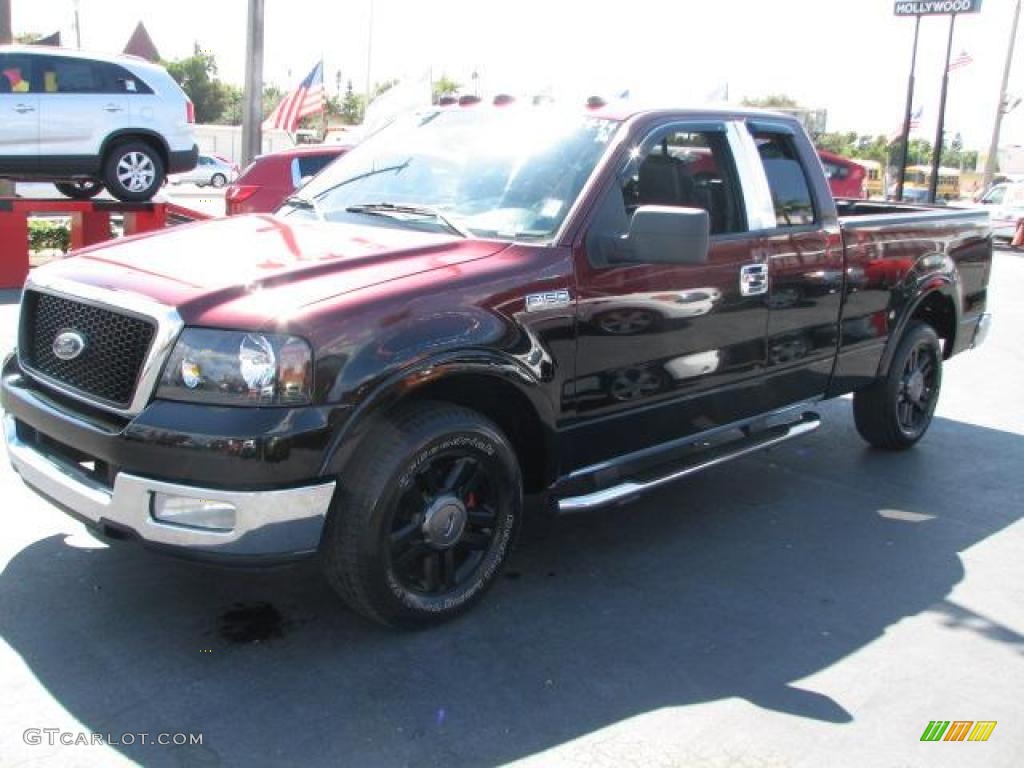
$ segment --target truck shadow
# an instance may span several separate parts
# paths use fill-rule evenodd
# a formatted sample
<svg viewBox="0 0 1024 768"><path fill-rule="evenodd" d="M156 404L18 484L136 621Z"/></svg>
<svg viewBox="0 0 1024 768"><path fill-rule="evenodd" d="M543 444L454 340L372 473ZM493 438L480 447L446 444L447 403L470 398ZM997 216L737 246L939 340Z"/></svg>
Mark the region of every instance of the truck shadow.
<svg viewBox="0 0 1024 768"><path fill-rule="evenodd" d="M808 440L749 457L617 510L554 522L543 535L526 535L502 580L477 609L456 623L408 635L379 629L344 610L311 565L266 572L222 571L160 558L133 546L79 548L54 535L21 550L0 576L0 634L58 703L89 731L108 733L202 732L203 747L118 747L127 757L147 765L482 765L522 758L628 718L661 709L740 696L756 706L842 726L859 716L849 705L799 683L864 647L901 619L927 611L939 613L951 631L981 632L988 640L1024 649L1024 637L967 610L947 597L964 573L958 553L999 532L1021 516L1008 502L1015 479L1006 459L1024 451L1022 436L939 419L924 444L898 456L875 453L857 443L845 403L825 405L826 426ZM243 632L255 615L271 631ZM24 728L51 726L25 716Z"/></svg>

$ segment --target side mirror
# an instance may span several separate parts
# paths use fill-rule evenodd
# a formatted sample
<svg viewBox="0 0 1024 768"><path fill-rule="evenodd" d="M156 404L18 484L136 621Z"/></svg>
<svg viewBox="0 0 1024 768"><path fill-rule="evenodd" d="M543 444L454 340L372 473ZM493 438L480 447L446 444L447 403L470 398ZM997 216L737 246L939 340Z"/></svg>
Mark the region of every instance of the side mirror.
<svg viewBox="0 0 1024 768"><path fill-rule="evenodd" d="M628 233L624 239L624 255L628 260L643 263L661 263L687 265L699 265L707 262L709 247L710 221L707 211L701 209L666 206L646 205L637 208L633 214Z"/></svg>

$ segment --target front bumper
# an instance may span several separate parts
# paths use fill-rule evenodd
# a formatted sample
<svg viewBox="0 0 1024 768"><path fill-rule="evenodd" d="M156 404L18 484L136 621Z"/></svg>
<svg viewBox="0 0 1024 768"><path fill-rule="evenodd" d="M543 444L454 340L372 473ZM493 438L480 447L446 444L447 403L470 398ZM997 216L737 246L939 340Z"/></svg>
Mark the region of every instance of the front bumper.
<svg viewBox="0 0 1024 768"><path fill-rule="evenodd" d="M15 419L8 414L4 418L4 430L8 453L14 468L29 486L60 505L87 523L106 532L129 533L150 544L209 559L238 560L264 560L287 559L316 551L335 486L333 481L293 488L256 491L236 491L159 481L124 472L115 475L112 488L95 481L71 464L19 439ZM234 527L229 530L206 529L163 522L153 516L154 498L158 494L222 502L232 505L236 511Z"/></svg>

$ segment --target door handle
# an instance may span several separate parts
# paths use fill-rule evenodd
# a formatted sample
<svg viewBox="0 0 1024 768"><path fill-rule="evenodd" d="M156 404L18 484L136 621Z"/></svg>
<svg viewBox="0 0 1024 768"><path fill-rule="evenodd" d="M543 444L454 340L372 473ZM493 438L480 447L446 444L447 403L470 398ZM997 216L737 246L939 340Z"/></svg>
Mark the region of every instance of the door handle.
<svg viewBox="0 0 1024 768"><path fill-rule="evenodd" d="M752 264L743 266L740 271L740 289L741 295L746 296L762 295L768 292L768 273L766 264Z"/></svg>
<svg viewBox="0 0 1024 768"><path fill-rule="evenodd" d="M23 104L17 104L13 109L18 113L22 114L35 111L35 108L29 105Z"/></svg>
<svg viewBox="0 0 1024 768"><path fill-rule="evenodd" d="M123 108L115 104L108 104L103 107L105 111L113 113L123 111Z"/></svg>

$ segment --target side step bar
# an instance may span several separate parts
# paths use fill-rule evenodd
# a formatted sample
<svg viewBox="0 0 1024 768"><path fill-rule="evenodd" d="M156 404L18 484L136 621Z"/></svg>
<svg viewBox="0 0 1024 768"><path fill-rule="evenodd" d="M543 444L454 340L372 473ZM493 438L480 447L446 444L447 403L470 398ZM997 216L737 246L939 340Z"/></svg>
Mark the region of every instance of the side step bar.
<svg viewBox="0 0 1024 768"><path fill-rule="evenodd" d="M726 462L775 445L817 430L821 423L819 414L807 412L795 422L772 427L746 438L721 445L695 458L694 463L677 464L667 473L653 477L630 480L608 488L584 495L563 498L558 501L558 513L570 513L590 510L624 501L658 487L689 476Z"/></svg>

